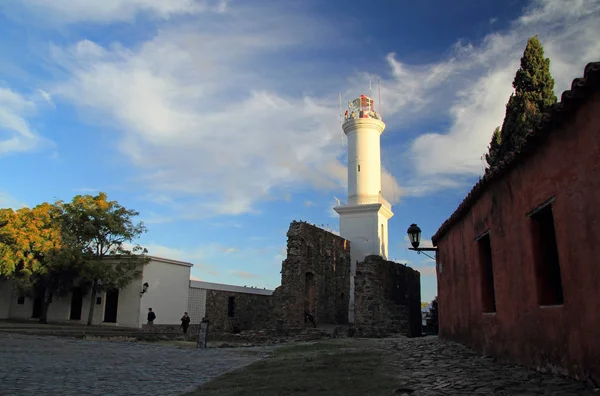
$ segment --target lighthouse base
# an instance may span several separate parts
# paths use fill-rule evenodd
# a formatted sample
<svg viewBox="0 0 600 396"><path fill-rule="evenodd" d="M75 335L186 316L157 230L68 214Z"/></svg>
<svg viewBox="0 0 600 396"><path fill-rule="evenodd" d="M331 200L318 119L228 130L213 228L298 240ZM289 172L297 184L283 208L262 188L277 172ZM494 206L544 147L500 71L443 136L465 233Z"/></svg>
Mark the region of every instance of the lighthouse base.
<svg viewBox="0 0 600 396"><path fill-rule="evenodd" d="M365 204L349 206L340 206L333 208L340 216L340 236L351 242L351 265L349 303L349 309L348 318L350 323L354 323L354 280L356 272L356 265L370 255L378 255L387 261L388 253L388 220L394 215L390 207L387 203L381 203Z"/></svg>

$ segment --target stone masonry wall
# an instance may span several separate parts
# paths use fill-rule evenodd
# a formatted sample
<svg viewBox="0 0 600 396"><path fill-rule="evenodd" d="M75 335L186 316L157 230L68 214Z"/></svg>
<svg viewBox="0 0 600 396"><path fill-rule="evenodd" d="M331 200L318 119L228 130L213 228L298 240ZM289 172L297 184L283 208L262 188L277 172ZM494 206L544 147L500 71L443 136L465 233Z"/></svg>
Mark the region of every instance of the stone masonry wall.
<svg viewBox="0 0 600 396"><path fill-rule="evenodd" d="M270 311L272 308L271 296L267 295L252 294L235 292L211 290L207 290L205 315L210 320L210 332L228 332L237 333L241 331L252 329L257 329L269 327L270 319ZM233 316L229 316L229 298L233 296Z"/></svg>
<svg viewBox="0 0 600 396"><path fill-rule="evenodd" d="M282 264L282 283L273 294L274 306L272 320L285 327L296 327L305 325L304 316L305 311L311 312L315 317L317 324L346 324L348 320L348 311L350 264L350 243L339 236L307 223L293 221L288 231L287 257Z"/></svg>
<svg viewBox="0 0 600 396"><path fill-rule="evenodd" d="M393 333L399 333L411 337L421 336L420 281L420 272L404 265L386 260L376 255L366 256L362 263L358 263L355 279L355 327L359 335L366 336L381 336Z"/></svg>

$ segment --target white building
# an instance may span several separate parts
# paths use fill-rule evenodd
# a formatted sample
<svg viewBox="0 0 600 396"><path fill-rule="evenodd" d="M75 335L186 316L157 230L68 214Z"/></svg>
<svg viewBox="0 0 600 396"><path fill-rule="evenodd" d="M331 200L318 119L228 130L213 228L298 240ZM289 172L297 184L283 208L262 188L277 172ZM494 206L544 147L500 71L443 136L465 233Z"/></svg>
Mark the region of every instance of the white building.
<svg viewBox="0 0 600 396"><path fill-rule="evenodd" d="M351 242L351 264L349 318L351 324L354 320L354 278L356 271L356 263L362 261L367 255L379 255L386 259L388 255L388 221L393 215L390 203L383 198L381 190L381 170L380 137L386 127L380 116L375 110L374 101L366 95L362 95L349 104L349 108L346 113L342 128L347 137L348 157L348 200L347 205L338 205L334 209L340 216L340 236Z"/></svg>
<svg viewBox="0 0 600 396"><path fill-rule="evenodd" d="M179 324L181 316L188 308L189 282L192 264L191 263L150 256L150 261L144 268L141 277L132 281L128 286L121 290L105 292L96 297L94 312L93 324L100 324L139 328L146 322L148 308L152 308L156 315L155 324ZM48 322L87 323L88 314L90 305L90 294L82 295L81 289L75 288L69 296L54 299L49 308L47 318ZM40 302L16 294L13 285L10 281L0 281L0 319L35 320L39 317ZM146 291L142 293L144 283L148 284Z"/></svg>

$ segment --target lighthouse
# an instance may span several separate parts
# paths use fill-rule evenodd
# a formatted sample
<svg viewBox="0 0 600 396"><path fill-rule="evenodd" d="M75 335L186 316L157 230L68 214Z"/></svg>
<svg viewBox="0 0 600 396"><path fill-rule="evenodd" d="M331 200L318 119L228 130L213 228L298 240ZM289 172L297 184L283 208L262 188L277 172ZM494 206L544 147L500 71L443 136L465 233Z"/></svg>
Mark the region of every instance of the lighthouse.
<svg viewBox="0 0 600 396"><path fill-rule="evenodd" d="M381 169L380 138L385 128L385 124L381 119L380 114L375 111L374 101L365 95L361 96L349 103L341 126L347 138L348 161L348 191L347 204L338 204L334 209L340 216L340 236L351 242L351 264L349 314L349 322L354 323L354 278L356 271L356 264L363 261L367 255L379 255L386 260L388 255L388 221L393 215L391 204L383 198L381 190Z"/></svg>

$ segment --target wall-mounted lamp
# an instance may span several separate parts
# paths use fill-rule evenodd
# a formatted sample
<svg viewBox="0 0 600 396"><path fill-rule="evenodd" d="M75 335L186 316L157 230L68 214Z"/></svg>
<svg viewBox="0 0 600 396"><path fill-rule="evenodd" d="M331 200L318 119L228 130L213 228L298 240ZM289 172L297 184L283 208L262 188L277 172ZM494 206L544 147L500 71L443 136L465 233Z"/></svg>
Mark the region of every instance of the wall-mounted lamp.
<svg viewBox="0 0 600 396"><path fill-rule="evenodd" d="M149 286L148 282L145 282L143 285L142 290L140 296L141 296L145 293L146 293Z"/></svg>
<svg viewBox="0 0 600 396"><path fill-rule="evenodd" d="M434 260L437 259L424 252L430 251L437 252L437 247L431 247L419 248L421 233L421 229L414 223L410 225L407 231L410 242L413 247L408 249L415 251L419 254L423 253L423 254Z"/></svg>

